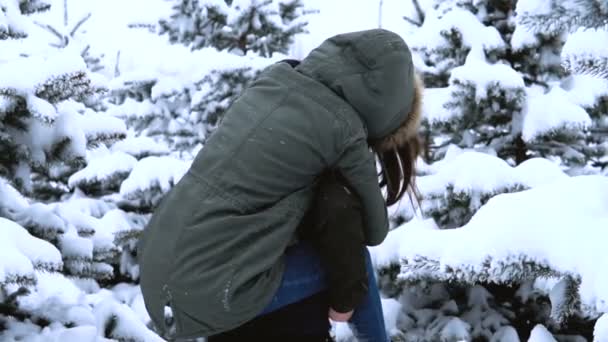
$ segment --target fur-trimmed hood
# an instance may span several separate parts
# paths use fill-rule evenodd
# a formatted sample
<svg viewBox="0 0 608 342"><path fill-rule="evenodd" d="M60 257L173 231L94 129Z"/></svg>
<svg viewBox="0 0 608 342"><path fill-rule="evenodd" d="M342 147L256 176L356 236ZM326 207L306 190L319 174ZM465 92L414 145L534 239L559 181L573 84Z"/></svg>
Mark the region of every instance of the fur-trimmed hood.
<svg viewBox="0 0 608 342"><path fill-rule="evenodd" d="M404 40L394 32L382 29L374 29L337 35L328 39L310 53L295 69L319 81L346 100L358 113L365 125L370 142L387 139L387 141L400 142L416 130L419 122L422 85L416 75L410 50Z"/></svg>

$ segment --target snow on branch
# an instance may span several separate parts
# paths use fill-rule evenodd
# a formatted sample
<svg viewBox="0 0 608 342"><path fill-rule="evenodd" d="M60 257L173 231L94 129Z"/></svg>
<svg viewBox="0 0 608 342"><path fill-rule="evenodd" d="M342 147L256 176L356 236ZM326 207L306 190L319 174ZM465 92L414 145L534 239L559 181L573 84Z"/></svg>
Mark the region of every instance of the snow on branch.
<svg viewBox="0 0 608 342"><path fill-rule="evenodd" d="M484 153L454 148L450 148L444 160L432 164L428 167L430 175L418 177L417 186L422 195L421 208L423 216L433 217L441 228L452 228L466 224L476 212L494 196L502 193L517 192L567 177L559 167L545 159L537 158L530 159L515 167L510 166L507 162L497 157ZM390 208L393 215L399 215L408 220L414 216L411 206L401 203Z"/></svg>
<svg viewBox="0 0 608 342"><path fill-rule="evenodd" d="M542 277L566 278L554 289L552 302L566 311L576 310L578 299L584 312L591 315L608 311L608 272L604 269L598 269L597 265L608 264L608 258L603 250L608 234L608 178L601 176L579 176L575 177L564 177L529 190L495 196L479 209L469 222L460 228L443 230L426 227L415 229L417 223L407 224L393 231L387 242L387 248L397 248L396 252L380 250L379 254L388 254L401 262L400 281L405 282L424 280L453 281L469 283L490 282L505 284L515 284L522 281ZM556 320L563 318L565 313L556 309L553 315ZM386 265L391 258L381 257ZM572 296L575 291L578 297L565 297Z"/></svg>
<svg viewBox="0 0 608 342"><path fill-rule="evenodd" d="M86 167L73 174L68 181L68 185L73 188L77 187L86 192L94 193L107 191L113 189L118 189L122 181L127 178L137 161L135 158L125 153L117 152L91 160Z"/></svg>
<svg viewBox="0 0 608 342"><path fill-rule="evenodd" d="M4 286L8 284L33 285L36 281L35 270L53 271L57 271L61 270L63 266L62 257L59 251L51 244L46 241L31 236L25 229L15 222L0 217L0 286Z"/></svg>
<svg viewBox="0 0 608 342"><path fill-rule="evenodd" d="M608 27L601 29L586 29L580 28L569 36L567 41L562 50L562 65L568 70L576 74L588 74L608 79Z"/></svg>
<svg viewBox="0 0 608 342"><path fill-rule="evenodd" d="M126 202L124 205L131 206L138 208L153 208L159 203L162 198L183 176L188 170L191 163L167 156L158 157L152 156L140 160L135 166L127 179L121 184L120 193Z"/></svg>

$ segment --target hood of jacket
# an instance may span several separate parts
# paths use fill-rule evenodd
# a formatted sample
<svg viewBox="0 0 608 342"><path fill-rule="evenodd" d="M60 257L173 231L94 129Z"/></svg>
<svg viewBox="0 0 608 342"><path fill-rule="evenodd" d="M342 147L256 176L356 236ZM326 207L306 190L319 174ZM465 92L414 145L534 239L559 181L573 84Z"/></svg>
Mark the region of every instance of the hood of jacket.
<svg viewBox="0 0 608 342"><path fill-rule="evenodd" d="M394 32L382 29L372 29L333 36L325 41L302 60L297 67L298 71L322 83L340 96L356 110L366 127L369 140L385 138L398 131L404 136L413 134L417 128L420 118L420 101L422 84L416 74L410 49L402 38Z"/></svg>

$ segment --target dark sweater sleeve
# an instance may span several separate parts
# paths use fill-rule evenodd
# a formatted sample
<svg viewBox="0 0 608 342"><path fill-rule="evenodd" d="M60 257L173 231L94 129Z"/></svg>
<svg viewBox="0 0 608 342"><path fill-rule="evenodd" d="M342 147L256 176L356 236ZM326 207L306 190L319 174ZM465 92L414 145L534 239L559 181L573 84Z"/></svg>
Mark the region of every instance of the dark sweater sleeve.
<svg viewBox="0 0 608 342"><path fill-rule="evenodd" d="M332 176L325 178L320 182L315 202L301 233L305 239L311 241L320 254L323 264L327 271L330 305L335 311L344 313L354 309L361 303L368 290L368 281L364 251L366 247L361 202L354 193Z"/></svg>

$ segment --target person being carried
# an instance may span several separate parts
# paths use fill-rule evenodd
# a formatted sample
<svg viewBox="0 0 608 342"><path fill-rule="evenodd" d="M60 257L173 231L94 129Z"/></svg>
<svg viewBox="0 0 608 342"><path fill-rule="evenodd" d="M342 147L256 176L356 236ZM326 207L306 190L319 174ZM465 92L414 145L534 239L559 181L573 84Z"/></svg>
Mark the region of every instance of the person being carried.
<svg viewBox="0 0 608 342"><path fill-rule="evenodd" d="M174 340L207 337L209 342L259 337L265 340L324 341L328 338L329 320L348 321L359 341L387 341L380 298L367 246L378 246L388 233L387 207L397 202L414 186L415 162L419 152L418 134L423 86L415 71L410 50L404 40L393 32L381 28L336 35L326 40L301 61L283 61L269 66L235 101L226 112L220 125L197 155L187 173L163 199L152 216L139 242L140 283L146 308L157 331L166 338ZM302 312L304 307L317 317L318 329L295 325L295 330L266 324L294 312ZM169 325L164 314L167 307L171 309L173 322Z"/></svg>

